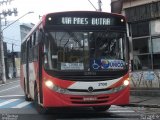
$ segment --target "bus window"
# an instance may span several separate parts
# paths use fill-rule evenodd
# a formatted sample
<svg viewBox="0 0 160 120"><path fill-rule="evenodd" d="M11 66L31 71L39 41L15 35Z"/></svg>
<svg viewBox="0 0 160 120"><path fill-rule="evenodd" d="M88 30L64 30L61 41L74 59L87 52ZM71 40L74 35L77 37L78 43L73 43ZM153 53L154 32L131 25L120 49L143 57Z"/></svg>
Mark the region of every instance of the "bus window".
<svg viewBox="0 0 160 120"><path fill-rule="evenodd" d="M123 47L124 35L120 33L112 32L95 32L94 34L92 33L90 37L90 42L91 40L90 45L91 55L95 58L99 58L99 57L103 58L112 59L124 59L124 51Z"/></svg>

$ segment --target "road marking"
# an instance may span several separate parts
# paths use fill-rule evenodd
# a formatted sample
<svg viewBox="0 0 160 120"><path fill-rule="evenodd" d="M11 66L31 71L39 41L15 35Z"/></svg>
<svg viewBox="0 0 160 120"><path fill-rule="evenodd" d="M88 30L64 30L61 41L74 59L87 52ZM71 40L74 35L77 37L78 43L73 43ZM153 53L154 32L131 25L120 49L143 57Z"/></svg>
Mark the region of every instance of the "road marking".
<svg viewBox="0 0 160 120"><path fill-rule="evenodd" d="M107 112L116 113L132 113L136 111L127 110L123 111L125 110L112 110L114 111L110 110Z"/></svg>
<svg viewBox="0 0 160 120"><path fill-rule="evenodd" d="M25 95L7 95L3 96L0 96L0 98L13 97L23 97Z"/></svg>
<svg viewBox="0 0 160 120"><path fill-rule="evenodd" d="M9 108L32 108L33 102L29 102L24 100L25 99L0 99L0 109Z"/></svg>
<svg viewBox="0 0 160 120"><path fill-rule="evenodd" d="M127 113L131 113L136 112L128 108L119 106L112 105L110 109L109 108L108 112L115 113L122 113L126 112Z"/></svg>
<svg viewBox="0 0 160 120"><path fill-rule="evenodd" d="M121 110L128 110L128 108L120 107L115 108L117 107L115 107L111 108L113 107L109 108L109 110L118 110L116 109Z"/></svg>
<svg viewBox="0 0 160 120"><path fill-rule="evenodd" d="M9 89L13 89L21 86L19 85L15 86L4 90L1 90L0 93L6 91L11 90Z"/></svg>
<svg viewBox="0 0 160 120"><path fill-rule="evenodd" d="M33 102L29 102L24 100L25 99L0 99L0 109L7 108L32 108ZM128 108L118 106L114 106L112 107L107 111L105 112L114 113L118 113L116 114L121 113L134 113L136 112ZM14 96L16 95L11 95Z"/></svg>
<svg viewBox="0 0 160 120"><path fill-rule="evenodd" d="M1 86L7 85L10 84L17 82L19 82L19 80L17 80L15 81L3 84L0 85Z"/></svg>
<svg viewBox="0 0 160 120"><path fill-rule="evenodd" d="M10 100L0 103L0 106L3 106L16 101L19 99L10 99Z"/></svg>
<svg viewBox="0 0 160 120"><path fill-rule="evenodd" d="M26 102L23 102L11 108L21 108L26 106L32 103L30 102L24 101Z"/></svg>

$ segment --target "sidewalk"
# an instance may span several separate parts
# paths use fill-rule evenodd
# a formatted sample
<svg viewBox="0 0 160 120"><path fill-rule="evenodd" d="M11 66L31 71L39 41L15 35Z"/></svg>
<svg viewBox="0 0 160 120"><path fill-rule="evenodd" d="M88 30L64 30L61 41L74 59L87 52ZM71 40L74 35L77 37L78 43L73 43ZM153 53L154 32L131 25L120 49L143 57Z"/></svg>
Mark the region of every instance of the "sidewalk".
<svg viewBox="0 0 160 120"><path fill-rule="evenodd" d="M160 108L160 97L156 97L155 95L155 97L151 96L130 96L130 102L129 106L138 107L149 107L156 108Z"/></svg>
<svg viewBox="0 0 160 120"><path fill-rule="evenodd" d="M135 88L137 89L131 89L130 92L130 104L128 105L135 107L147 107L160 108L160 90L159 88L153 89L154 88L150 89L152 88L148 89L150 88L143 89L139 89Z"/></svg>

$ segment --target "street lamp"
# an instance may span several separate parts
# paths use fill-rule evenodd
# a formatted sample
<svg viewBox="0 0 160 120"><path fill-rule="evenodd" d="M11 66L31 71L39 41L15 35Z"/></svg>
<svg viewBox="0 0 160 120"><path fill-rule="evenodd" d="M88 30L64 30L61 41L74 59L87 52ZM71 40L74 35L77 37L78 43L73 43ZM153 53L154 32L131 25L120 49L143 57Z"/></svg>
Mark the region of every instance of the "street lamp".
<svg viewBox="0 0 160 120"><path fill-rule="evenodd" d="M35 12L32 11L28 12L22 16L11 23L1 30L3 31L4 30L19 20L25 16L29 14L33 13Z"/></svg>
<svg viewBox="0 0 160 120"><path fill-rule="evenodd" d="M1 66L2 72L1 70L2 74L1 75L2 79L2 83L6 83L6 77L5 72L5 68L4 55L3 42L3 31L7 28L9 27L16 22L22 18L29 14L33 13L35 12L27 12L27 13L23 15L8 25L2 29L1 28L2 27L1 22L1 13L0 15L0 46L1 50L0 48L1 56Z"/></svg>

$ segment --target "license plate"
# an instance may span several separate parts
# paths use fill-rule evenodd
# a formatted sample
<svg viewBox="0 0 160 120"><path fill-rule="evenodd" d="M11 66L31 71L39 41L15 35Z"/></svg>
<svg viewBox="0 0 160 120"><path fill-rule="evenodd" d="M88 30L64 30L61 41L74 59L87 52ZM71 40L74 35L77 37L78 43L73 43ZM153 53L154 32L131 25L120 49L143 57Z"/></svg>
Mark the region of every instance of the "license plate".
<svg viewBox="0 0 160 120"><path fill-rule="evenodd" d="M95 97L86 97L82 99L85 101L94 101L98 99Z"/></svg>

